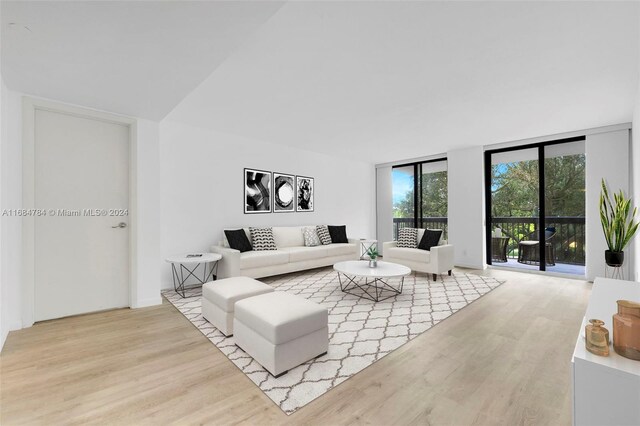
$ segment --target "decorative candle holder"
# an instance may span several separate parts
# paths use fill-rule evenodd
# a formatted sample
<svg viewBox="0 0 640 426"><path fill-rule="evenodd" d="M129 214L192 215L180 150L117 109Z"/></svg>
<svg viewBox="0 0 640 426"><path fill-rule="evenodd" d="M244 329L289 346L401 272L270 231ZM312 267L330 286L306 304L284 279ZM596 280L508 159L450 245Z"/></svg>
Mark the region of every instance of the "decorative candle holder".
<svg viewBox="0 0 640 426"><path fill-rule="evenodd" d="M589 319L590 324L585 326L586 350L594 354L600 356L609 356L609 333L607 329L603 327L604 322L598 319Z"/></svg>

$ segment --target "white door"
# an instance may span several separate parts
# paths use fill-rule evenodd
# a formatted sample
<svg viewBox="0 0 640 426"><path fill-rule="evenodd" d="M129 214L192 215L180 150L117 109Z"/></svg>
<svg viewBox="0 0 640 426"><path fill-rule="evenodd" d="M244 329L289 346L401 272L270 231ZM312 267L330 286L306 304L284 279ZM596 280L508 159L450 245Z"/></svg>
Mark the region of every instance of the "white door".
<svg viewBox="0 0 640 426"><path fill-rule="evenodd" d="M129 127L119 124L50 111L35 110L35 210L45 210L46 216L35 216L35 321L39 321L95 311L129 306L129 222L128 211L129 189ZM127 227L113 228L122 222Z"/></svg>

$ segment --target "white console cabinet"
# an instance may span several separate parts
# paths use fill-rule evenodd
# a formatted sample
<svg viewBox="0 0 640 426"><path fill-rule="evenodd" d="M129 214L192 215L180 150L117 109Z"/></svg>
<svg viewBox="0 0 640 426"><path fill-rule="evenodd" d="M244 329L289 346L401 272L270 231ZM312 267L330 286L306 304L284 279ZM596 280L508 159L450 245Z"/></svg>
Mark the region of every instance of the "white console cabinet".
<svg viewBox="0 0 640 426"><path fill-rule="evenodd" d="M609 357L597 356L587 351L585 345L584 328L590 319L596 318L605 322L605 327L609 330L610 340L613 341L613 330L612 317L617 311L617 300L625 300L640 301L640 283L602 278L596 278L582 325L576 343L572 360L573 404L573 424L577 426L590 425L631 425L640 426L640 362L628 359L617 354L611 344Z"/></svg>

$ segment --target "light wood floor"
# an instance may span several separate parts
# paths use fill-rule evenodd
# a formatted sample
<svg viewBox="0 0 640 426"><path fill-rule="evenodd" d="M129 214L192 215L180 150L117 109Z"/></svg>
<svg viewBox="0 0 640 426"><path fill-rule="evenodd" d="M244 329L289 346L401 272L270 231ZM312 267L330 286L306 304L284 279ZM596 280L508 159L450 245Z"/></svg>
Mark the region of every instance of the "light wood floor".
<svg viewBox="0 0 640 426"><path fill-rule="evenodd" d="M118 310L40 323L31 328L10 333L0 358L1 424L233 424L338 424L525 425L568 425L571 421L570 359L592 284L581 281L495 270L478 272L508 281L503 285L290 416L286 415L170 304L135 310Z"/></svg>

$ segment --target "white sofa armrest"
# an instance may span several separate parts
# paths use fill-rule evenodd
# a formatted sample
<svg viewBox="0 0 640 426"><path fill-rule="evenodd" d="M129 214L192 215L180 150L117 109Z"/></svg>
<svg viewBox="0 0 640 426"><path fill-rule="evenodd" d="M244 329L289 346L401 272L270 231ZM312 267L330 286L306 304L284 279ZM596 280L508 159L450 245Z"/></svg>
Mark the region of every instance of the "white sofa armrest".
<svg viewBox="0 0 640 426"><path fill-rule="evenodd" d="M430 262L435 273L443 273L452 270L454 266L454 246L450 244L444 245L431 247L430 254Z"/></svg>
<svg viewBox="0 0 640 426"><path fill-rule="evenodd" d="M218 262L217 277L219 279L231 277L240 276L240 251L218 245L219 246L211 246L211 252L222 254L222 259Z"/></svg>
<svg viewBox="0 0 640 426"><path fill-rule="evenodd" d="M384 258L384 254L387 249L397 247L397 241L392 241L388 242L383 242L382 246L382 250L381 254Z"/></svg>
<svg viewBox="0 0 640 426"><path fill-rule="evenodd" d="M360 257L360 240L358 239L349 238L348 241L349 244L353 244L354 249L353 253L355 257L354 259L359 259Z"/></svg>

